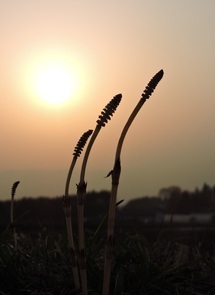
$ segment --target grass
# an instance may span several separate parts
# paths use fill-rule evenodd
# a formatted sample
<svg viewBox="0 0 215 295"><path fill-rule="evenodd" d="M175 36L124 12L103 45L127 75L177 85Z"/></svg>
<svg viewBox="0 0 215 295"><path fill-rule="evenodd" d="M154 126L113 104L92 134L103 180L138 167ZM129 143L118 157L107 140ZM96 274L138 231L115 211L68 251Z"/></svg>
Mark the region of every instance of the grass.
<svg viewBox="0 0 215 295"><path fill-rule="evenodd" d="M174 242L170 242L166 240L149 243L141 233L137 232L132 227L133 234L117 233L114 243L114 261L112 267L112 272L109 293L114 295L147 294L215 294L215 269L214 262L215 256L200 252L198 247L191 247L189 248L185 245ZM45 232L36 239L32 239L31 236L20 234L17 241L17 249L14 248L13 241L13 237L9 228L1 234L0 259L0 294L77 294L72 276L72 268L69 262L72 255L67 245L66 235L54 237ZM88 285L88 294L102 294L103 280L104 250L105 240L101 234L100 229L93 235L86 235L86 253Z"/></svg>
<svg viewBox="0 0 215 295"><path fill-rule="evenodd" d="M89 155L95 141L101 130L111 118L116 110L122 98L121 94L116 95L106 106L96 122L95 130L89 130L83 134L75 147L65 186L65 192L62 200L65 219L66 234L57 238L44 233L36 239L23 234L17 235L13 217L15 193L19 182L13 184L11 194L11 203L10 226L1 234L0 243L0 294L80 294L85 295L92 294L96 295L167 294L215 294L215 277L214 256L201 253L198 247L191 247L168 240L163 241L158 238L156 242L150 243L145 239L144 235L132 228L130 233L115 231L115 209L117 205L117 193L121 170L121 151L125 137L133 121L145 102L150 97L163 76L163 69L152 78L146 87L139 101L124 126L117 145L113 169L108 175L112 177L112 185L110 199L109 211L95 232L89 235L84 227L84 202L87 195L86 188L85 174ZM69 192L70 182L75 164L90 136L83 158L77 192L78 234L74 234L72 223L72 211ZM102 234L106 228L107 235Z"/></svg>

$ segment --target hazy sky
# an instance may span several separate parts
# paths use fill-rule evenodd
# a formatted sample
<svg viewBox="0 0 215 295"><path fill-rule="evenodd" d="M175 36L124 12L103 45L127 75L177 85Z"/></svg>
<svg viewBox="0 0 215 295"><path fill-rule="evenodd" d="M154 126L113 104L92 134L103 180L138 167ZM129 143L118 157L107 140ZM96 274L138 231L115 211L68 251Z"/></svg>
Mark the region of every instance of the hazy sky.
<svg viewBox="0 0 215 295"><path fill-rule="evenodd" d="M116 147L121 131L128 117L138 101L145 87L154 74L160 70L164 69L164 76L151 98L144 105L131 127L125 140L121 156L122 166L118 197L126 199L147 195L152 196L157 194L160 188L177 185L184 189L192 190L206 182L210 185L215 185L215 140L214 127L215 93L214 83L215 75L215 38L214 34L215 22L215 0L146 1L142 0L135 1L121 0L117 1L29 0L0 0L0 131L0 199L6 199L10 197L11 184L18 179L21 183L17 191L17 198L24 196L55 196L63 194L65 182L74 148L83 132L95 128L97 119L105 105L118 93L123 93L122 101L112 119L101 131L91 152L86 172L88 191L94 190L111 189L111 178L103 178L113 167ZM36 86L36 72L43 73L48 63L61 64L73 72L74 91L69 100L57 106L49 104L43 100ZM82 158L80 158L73 175L70 192L75 194L79 176Z"/></svg>

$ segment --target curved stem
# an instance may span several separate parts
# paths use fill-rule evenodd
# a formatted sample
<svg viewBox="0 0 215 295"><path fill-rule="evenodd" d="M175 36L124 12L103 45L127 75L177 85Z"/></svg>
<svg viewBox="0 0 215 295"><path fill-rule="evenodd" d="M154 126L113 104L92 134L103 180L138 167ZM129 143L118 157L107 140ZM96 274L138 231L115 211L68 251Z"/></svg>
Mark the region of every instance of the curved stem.
<svg viewBox="0 0 215 295"><path fill-rule="evenodd" d="M107 239L105 253L104 273L103 280L103 295L109 295L109 291L111 271L111 266L113 255L113 237L114 233L115 215L116 201L120 175L121 170L120 157L123 143L128 130L137 114L145 102L150 96L159 82L163 76L163 70L161 70L152 78L146 87L143 93L141 98L132 112L127 121L123 129L119 139L116 151L115 158L114 167L112 171L112 186L110 199L109 210L108 224L107 235Z"/></svg>
<svg viewBox="0 0 215 295"><path fill-rule="evenodd" d="M78 229L79 251L79 263L81 279L81 283L82 291L83 295L84 295L88 294L87 287L87 283L86 262L85 252L84 237L84 203L86 195L86 188L87 184L85 182L85 177L86 167L90 152L94 142L101 128L99 125L97 125L91 137L85 152L84 158L82 164L79 183L77 186L77 203L78 211L77 209L78 215Z"/></svg>
<svg viewBox="0 0 215 295"><path fill-rule="evenodd" d="M122 146L126 135L128 131L128 130L136 116L143 105L147 99L141 98L132 112L127 121L122 131L121 135L119 139L115 156L115 162L120 158Z"/></svg>
<svg viewBox="0 0 215 295"><path fill-rule="evenodd" d="M87 163L91 149L96 138L101 128L99 125L97 125L91 137L86 149L83 160L81 169L80 180L79 185L83 185L84 183L86 168Z"/></svg>
<svg viewBox="0 0 215 295"><path fill-rule="evenodd" d="M76 165L77 157L74 157L71 164L67 177L65 188L65 195L66 197L69 196L69 187L72 174L72 173L74 169L75 163Z"/></svg>

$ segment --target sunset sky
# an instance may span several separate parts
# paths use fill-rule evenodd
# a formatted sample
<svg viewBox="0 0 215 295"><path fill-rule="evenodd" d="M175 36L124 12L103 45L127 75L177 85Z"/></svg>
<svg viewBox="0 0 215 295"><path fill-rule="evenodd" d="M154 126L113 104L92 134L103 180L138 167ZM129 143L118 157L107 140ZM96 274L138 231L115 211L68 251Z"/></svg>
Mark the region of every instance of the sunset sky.
<svg viewBox="0 0 215 295"><path fill-rule="evenodd" d="M86 172L87 191L111 190L111 178L104 178L113 166L117 142L123 127L149 81L156 72L163 68L164 76L152 96L145 104L131 126L125 140L121 155L122 169L119 187L118 198L127 200L136 197L157 195L161 188L177 185L184 189L193 190L197 187L201 188L204 182L215 185L215 134L214 130L215 94L215 16L215 0L184 0L178 1L140 0L134 1L128 0L110 1L56 0L0 0L0 38L1 42L0 57L0 200L9 199L12 182L19 180L20 184L17 190L17 199L26 196L61 196L64 192L64 187L74 148L81 135L89 129L94 129L100 112L115 94L122 93L123 98L115 114L98 136L90 155ZM71 181L70 194L76 193L76 183L78 183L82 158L80 156Z"/></svg>

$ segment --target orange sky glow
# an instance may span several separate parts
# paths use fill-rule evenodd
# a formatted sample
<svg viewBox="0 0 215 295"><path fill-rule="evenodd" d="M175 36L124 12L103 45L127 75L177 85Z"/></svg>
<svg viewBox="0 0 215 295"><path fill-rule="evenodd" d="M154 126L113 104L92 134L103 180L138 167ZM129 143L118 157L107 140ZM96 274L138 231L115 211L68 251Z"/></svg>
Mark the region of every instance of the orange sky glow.
<svg viewBox="0 0 215 295"><path fill-rule="evenodd" d="M94 129L99 115L107 103L118 93L122 93L122 100L113 117L101 131L94 145L90 155L86 172L87 190L111 190L111 180L103 177L112 169L117 143L123 127L149 81L156 72L163 68L164 76L151 97L145 104L131 126L124 142L121 158L122 168L118 197L127 200L136 197L157 195L160 188L177 185L184 189L192 190L206 182L210 185L215 185L215 147L214 124L215 94L214 84L215 70L215 43L214 34L215 20L214 16L215 4L214 0L202 1L198 0L173 2L169 1L74 1L62 0L33 1L22 0L18 1L0 1L0 36L1 40L0 63L0 139L1 143L0 156L0 200L9 199L11 186L15 181L20 180L17 197L30 196L61 196L64 192L64 187L74 148L81 135L89 129ZM72 178L70 193L76 193L82 158L78 162Z"/></svg>

